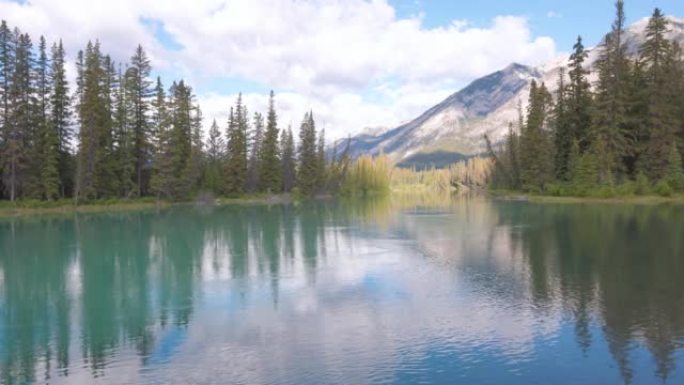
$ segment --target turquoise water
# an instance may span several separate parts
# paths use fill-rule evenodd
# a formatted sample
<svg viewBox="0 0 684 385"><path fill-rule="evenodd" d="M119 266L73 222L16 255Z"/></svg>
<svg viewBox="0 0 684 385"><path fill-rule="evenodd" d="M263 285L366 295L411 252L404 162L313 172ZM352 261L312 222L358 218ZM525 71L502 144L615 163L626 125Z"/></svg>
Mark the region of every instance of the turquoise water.
<svg viewBox="0 0 684 385"><path fill-rule="evenodd" d="M570 205L500 202L475 197L425 204L385 201L291 205L229 206L211 209L182 207L152 212L36 217L0 221L0 384L421 384L684 384L684 205Z"/></svg>

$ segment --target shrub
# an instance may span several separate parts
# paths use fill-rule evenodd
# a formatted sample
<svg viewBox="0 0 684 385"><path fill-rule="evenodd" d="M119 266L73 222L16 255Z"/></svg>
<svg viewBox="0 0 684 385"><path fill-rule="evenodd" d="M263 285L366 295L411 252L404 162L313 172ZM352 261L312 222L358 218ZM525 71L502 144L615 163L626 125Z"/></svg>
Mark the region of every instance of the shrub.
<svg viewBox="0 0 684 385"><path fill-rule="evenodd" d="M559 196L564 196L565 190L563 185L552 183L554 184L549 184L545 186L545 192L547 195L561 197Z"/></svg>
<svg viewBox="0 0 684 385"><path fill-rule="evenodd" d="M674 191L672 187L670 185L666 180L660 180L655 186L654 191L655 189L656 195L657 194L663 197L669 197L673 195Z"/></svg>
<svg viewBox="0 0 684 385"><path fill-rule="evenodd" d="M616 193L618 196L632 196L636 194L637 189L637 185L635 182L627 180L623 183L617 186Z"/></svg>
<svg viewBox="0 0 684 385"><path fill-rule="evenodd" d="M615 189L610 185L606 185L604 186L598 186L589 190L588 194L592 197L603 198L608 198L615 197L616 193Z"/></svg>
<svg viewBox="0 0 684 385"><path fill-rule="evenodd" d="M684 176L673 176L668 178L668 182L675 192L684 192Z"/></svg>
<svg viewBox="0 0 684 385"><path fill-rule="evenodd" d="M646 175L641 172L640 171L636 178L635 185L636 183L635 194L638 195L645 195L649 194L650 190L650 184Z"/></svg>

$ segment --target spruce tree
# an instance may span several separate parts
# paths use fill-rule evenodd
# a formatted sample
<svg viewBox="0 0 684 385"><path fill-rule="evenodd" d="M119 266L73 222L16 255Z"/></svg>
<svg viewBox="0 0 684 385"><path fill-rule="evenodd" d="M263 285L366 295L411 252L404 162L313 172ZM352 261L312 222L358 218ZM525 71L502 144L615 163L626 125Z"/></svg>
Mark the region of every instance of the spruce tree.
<svg viewBox="0 0 684 385"><path fill-rule="evenodd" d="M568 180L569 166L569 153L575 138L571 129L569 114L567 107L567 90L565 82L565 71L562 67L559 73L557 96L554 111L554 140L555 152L554 167L556 179L561 181ZM509 134L509 142L511 139L512 131Z"/></svg>
<svg viewBox="0 0 684 385"><path fill-rule="evenodd" d="M567 102L568 120L569 128L573 138L579 141L581 147L587 148L590 142L588 132L591 122L591 106L592 100L590 92L590 86L587 78L589 71L584 68L584 63L587 57L587 53L583 45L581 37L578 37L576 43L573 47L574 51L570 57L569 71L568 74L570 81L568 85L568 97Z"/></svg>
<svg viewBox="0 0 684 385"><path fill-rule="evenodd" d="M625 24L624 1L618 0L616 4L616 15L611 31L601 46L597 66L599 79L596 88L595 106L593 114L591 140L602 142L598 145L606 150L597 155L601 178L604 183L612 181L613 177L630 172L629 158L635 156L632 143L635 139L635 132L628 118L630 69L624 29Z"/></svg>
<svg viewBox="0 0 684 385"><path fill-rule="evenodd" d="M528 110L527 121L521 136L521 181L524 189L530 191L543 191L547 183L552 180L553 168L553 154L547 124L551 105L551 96L543 83L539 87L533 79L531 84L530 99Z"/></svg>
<svg viewBox="0 0 684 385"><path fill-rule="evenodd" d="M231 110L227 132L227 155L225 177L225 193L231 196L237 196L244 193L245 189L247 174L247 140L246 136L248 123L246 118L247 112L242 103L241 93L238 97L235 108Z"/></svg>
<svg viewBox="0 0 684 385"><path fill-rule="evenodd" d="M668 159L668 166L666 176L667 181L672 188L680 192L684 191L684 166L682 163L682 157L678 148L677 149L677 145L673 142L670 147Z"/></svg>
<svg viewBox="0 0 684 385"><path fill-rule="evenodd" d="M577 172L579 168L579 163L581 155L580 151L579 140L573 140L568 156L568 163L567 167L568 169L567 180L575 182L577 179Z"/></svg>
<svg viewBox="0 0 684 385"><path fill-rule="evenodd" d="M318 142L316 152L317 182L320 189L324 189L327 185L328 180L327 169L326 155L325 138L325 131L324 129L319 132L318 138Z"/></svg>
<svg viewBox="0 0 684 385"><path fill-rule="evenodd" d="M0 184L3 188L0 191L0 195L7 190L9 190L8 183L9 179L7 174L9 162L8 153L8 146L10 142L11 126L10 90L14 71L15 45L14 35L4 19L0 24Z"/></svg>
<svg viewBox="0 0 684 385"><path fill-rule="evenodd" d="M262 154L261 150L264 137L264 121L262 113L255 112L253 120L253 133L250 139L248 167L247 192L256 192L260 186L259 177Z"/></svg>
<svg viewBox="0 0 684 385"><path fill-rule="evenodd" d="M3 151L5 183L9 190L10 200L14 200L20 197L24 192L33 197L39 193L39 187L36 175L32 175L35 170L31 163L37 159L29 155L35 150L34 146L37 135L36 118L36 103L32 80L31 65L33 61L32 43L29 36L15 29L14 36L15 42L14 65L11 82L8 92L10 109L5 130L5 141Z"/></svg>
<svg viewBox="0 0 684 385"><path fill-rule="evenodd" d="M274 94L272 90L270 95L266 126L263 142L261 146L261 155L259 171L259 180L260 190L265 192L274 193L280 192L282 187L282 179L280 155L278 145L279 135L279 131L277 127L277 118L274 103Z"/></svg>
<svg viewBox="0 0 684 385"><path fill-rule="evenodd" d="M73 181L72 173L71 160L70 145L73 135L71 127L71 101L69 95L69 88L66 77L65 62L65 53L62 42L60 39L59 43L53 45L51 51L51 71L50 118L49 116L50 123L49 127L54 139L58 155L59 192L61 197L65 197L71 193Z"/></svg>
<svg viewBox="0 0 684 385"><path fill-rule="evenodd" d="M78 107L79 123L79 142L76 191L75 198L95 199L112 195L112 183L115 178L113 159L111 152L112 148L112 128L110 102L111 90L106 89L111 86L108 74L111 66L106 64L109 60L101 55L99 43L88 42L85 53L80 55L83 59L79 86L81 95Z"/></svg>
<svg viewBox="0 0 684 385"><path fill-rule="evenodd" d="M222 175L225 144L220 130L216 120L214 120L208 133L207 152L207 159L206 174L204 184L205 188L216 194L220 193L222 189Z"/></svg>
<svg viewBox="0 0 684 385"><path fill-rule="evenodd" d="M38 119L39 141L38 145L40 165L40 182L42 189L42 197L48 200L54 199L60 196L59 151L59 145L57 133L52 126L50 116L50 100L51 92L50 69L48 61L47 46L45 39L41 36L39 47L39 56L36 71L37 77Z"/></svg>
<svg viewBox="0 0 684 385"><path fill-rule="evenodd" d="M305 115L300 127L299 138L300 140L298 152L297 181L296 179L298 190L304 195L311 196L318 192L318 161L317 150L316 131L313 113L310 112Z"/></svg>
<svg viewBox="0 0 684 385"><path fill-rule="evenodd" d="M103 55L101 63L102 67L101 72L102 73L100 91L101 114L98 120L98 130L99 142L98 146L101 156L99 161L98 180L98 195L101 197L116 197L121 196L121 187L118 182L116 175L116 171L117 165L114 140L115 122L114 118L116 101L116 92L119 86L117 73L115 68L115 64L109 55Z"/></svg>
<svg viewBox="0 0 684 385"><path fill-rule="evenodd" d="M166 151L168 151L168 164L164 165L163 177L161 183L161 188L167 197L174 199L186 198L188 192L186 182L189 160L193 154L193 119L191 114L192 108L192 90L182 81L174 83L169 91L171 99L169 107L170 121L171 121L168 141L166 145Z"/></svg>
<svg viewBox="0 0 684 385"><path fill-rule="evenodd" d="M520 178L520 163L519 136L513 129L512 125L509 126L509 132L506 141L506 147L507 159L509 174L509 183L508 187L512 189L519 189L521 185Z"/></svg>
<svg viewBox="0 0 684 385"><path fill-rule="evenodd" d="M164 197L170 197L171 193L170 188L171 162L169 145L170 141L170 121L167 107L173 103L167 100L166 94L161 80L158 76L157 78L152 105L152 117L151 122L154 135L153 141L154 145L153 149L152 170L150 188L157 198Z"/></svg>
<svg viewBox="0 0 684 385"><path fill-rule="evenodd" d="M667 167L667 162L670 145L676 138L677 122L676 109L672 107L670 88L667 75L669 58L673 51L672 44L665 36L668 30L668 22L660 10L656 8L648 23L646 30L646 40L641 48L640 54L646 68L645 72L647 83L648 111L646 117L647 131L642 153L640 157L638 167L652 180L659 180L664 177Z"/></svg>
<svg viewBox="0 0 684 385"><path fill-rule="evenodd" d="M135 162L135 170L137 194L140 197L146 193L149 176L147 165L150 158L150 153L148 112L150 107L150 97L152 96L151 83L149 79L151 68L150 63L143 48L139 45L131 59L131 64L126 73L126 85L127 99L129 103L130 122L133 134L133 140L132 144Z"/></svg>
<svg viewBox="0 0 684 385"><path fill-rule="evenodd" d="M191 111L190 130L190 156L186 164L182 177L182 190L180 196L186 198L190 197L200 184L203 176L202 173L204 160L203 157L203 144L201 136L201 130L203 117L202 116L201 109L197 106L193 106Z"/></svg>
<svg viewBox="0 0 684 385"><path fill-rule="evenodd" d="M130 105L128 98L130 95L126 90L125 86L127 79L124 77L122 69L119 69L118 76L118 86L115 92L116 95L114 125L115 125L114 133L116 169L118 185L118 191L121 196L128 197L132 196L137 190L134 178L135 172L135 156L133 142L133 133L131 132L130 115L129 109Z"/></svg>
<svg viewBox="0 0 684 385"><path fill-rule="evenodd" d="M294 141L291 126L281 132L281 142L282 156L281 160L282 166L283 192L290 193L295 186L296 178L296 165Z"/></svg>

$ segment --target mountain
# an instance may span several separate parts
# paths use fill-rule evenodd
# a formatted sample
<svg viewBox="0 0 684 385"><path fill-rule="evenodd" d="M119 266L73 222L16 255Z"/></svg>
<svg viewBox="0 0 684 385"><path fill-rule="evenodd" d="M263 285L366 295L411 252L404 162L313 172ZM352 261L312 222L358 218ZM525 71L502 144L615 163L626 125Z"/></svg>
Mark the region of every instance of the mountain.
<svg viewBox="0 0 684 385"><path fill-rule="evenodd" d="M518 108L526 108L531 81L544 82L551 91L555 90L560 69L567 66L568 59L565 55L537 68L515 63L503 69L476 80L463 89L451 95L413 120L395 128L384 130L376 128L335 143L337 154L343 151L348 147L353 157L365 154L376 155L382 153L387 154L401 166L420 167L430 164L441 166L445 159L461 159L485 152L484 133L496 142L502 140L508 131L508 124L518 122ZM638 48L645 39L645 29L649 18L644 18L631 25L626 31L626 44L631 55L637 55ZM668 17L670 24L669 37L684 45L684 19ZM587 66L592 70L599 54L599 49L588 49ZM596 80L596 74L592 73L589 80Z"/></svg>

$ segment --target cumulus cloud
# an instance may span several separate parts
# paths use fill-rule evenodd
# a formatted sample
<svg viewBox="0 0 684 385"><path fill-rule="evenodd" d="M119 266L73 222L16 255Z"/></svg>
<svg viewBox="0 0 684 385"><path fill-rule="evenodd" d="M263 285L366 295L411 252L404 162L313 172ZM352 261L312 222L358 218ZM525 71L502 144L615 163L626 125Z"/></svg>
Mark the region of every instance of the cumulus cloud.
<svg viewBox="0 0 684 385"><path fill-rule="evenodd" d="M127 60L138 42L146 48L156 69L186 79L193 84L209 84L217 79L238 79L277 90L282 125L297 124L306 110L313 109L321 124L326 126L330 137L342 137L368 126L391 126L415 116L470 80L501 68L513 61L537 65L555 56L555 46L551 38L533 36L525 18L516 16L496 16L486 25L473 25L466 20L455 20L445 26L430 28L424 25L425 14L401 19L387 0L200 0L189 3L185 1L121 0L114 2L96 2L89 0L34 0L22 4L0 0L0 13L9 23L35 35L44 34L51 40L63 38L72 57L90 39L100 39L104 50L119 60ZM229 89L203 93L200 85L200 99L209 121L214 117L222 119L239 90ZM246 94L246 99L253 110L263 109L266 94ZM159 38L160 30L172 43Z"/></svg>

